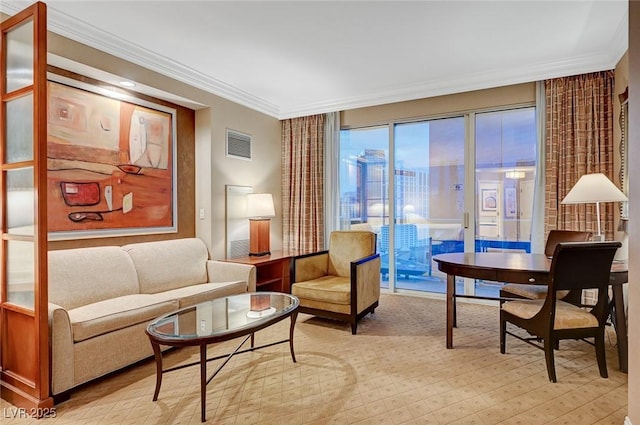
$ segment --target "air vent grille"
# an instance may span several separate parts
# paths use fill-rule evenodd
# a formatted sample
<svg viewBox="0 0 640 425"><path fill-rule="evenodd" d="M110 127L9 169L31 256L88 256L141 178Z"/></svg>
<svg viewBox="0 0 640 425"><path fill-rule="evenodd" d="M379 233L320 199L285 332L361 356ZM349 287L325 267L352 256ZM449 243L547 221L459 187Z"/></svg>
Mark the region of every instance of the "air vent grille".
<svg viewBox="0 0 640 425"><path fill-rule="evenodd" d="M251 136L231 130L226 130L226 156L240 159L251 160L252 156L252 147Z"/></svg>
<svg viewBox="0 0 640 425"><path fill-rule="evenodd" d="M229 242L229 249L230 253L229 258L241 257L249 255L249 248L250 242L249 238L244 240L237 240Z"/></svg>

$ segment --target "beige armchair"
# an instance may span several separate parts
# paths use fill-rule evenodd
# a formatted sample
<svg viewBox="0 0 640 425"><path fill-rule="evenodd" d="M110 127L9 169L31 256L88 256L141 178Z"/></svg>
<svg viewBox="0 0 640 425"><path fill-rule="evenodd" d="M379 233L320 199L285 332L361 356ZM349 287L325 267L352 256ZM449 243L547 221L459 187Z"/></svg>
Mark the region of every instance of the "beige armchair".
<svg viewBox="0 0 640 425"><path fill-rule="evenodd" d="M291 293L300 299L300 312L345 321L351 324L352 334L356 334L358 321L368 313L373 313L378 304L380 293L380 257L376 250L376 234L368 231L336 231L331 233L328 251L304 255L293 258L291 269Z"/></svg>

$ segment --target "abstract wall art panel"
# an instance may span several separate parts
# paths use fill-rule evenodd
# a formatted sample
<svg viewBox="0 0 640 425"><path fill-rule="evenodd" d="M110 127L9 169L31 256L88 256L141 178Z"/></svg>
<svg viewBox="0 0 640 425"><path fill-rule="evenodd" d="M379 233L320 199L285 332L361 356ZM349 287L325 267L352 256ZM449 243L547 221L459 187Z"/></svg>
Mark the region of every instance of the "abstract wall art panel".
<svg viewBox="0 0 640 425"><path fill-rule="evenodd" d="M176 184L176 110L171 108L59 76L55 76L48 83L48 222L51 240L70 239L177 232Z"/></svg>

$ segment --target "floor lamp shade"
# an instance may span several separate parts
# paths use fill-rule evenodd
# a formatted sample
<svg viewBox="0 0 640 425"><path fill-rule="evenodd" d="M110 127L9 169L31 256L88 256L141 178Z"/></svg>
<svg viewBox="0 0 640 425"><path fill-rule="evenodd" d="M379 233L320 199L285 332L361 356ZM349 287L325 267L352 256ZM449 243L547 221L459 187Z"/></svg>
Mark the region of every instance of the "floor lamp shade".
<svg viewBox="0 0 640 425"><path fill-rule="evenodd" d="M622 202L628 200L627 196L602 173L597 173L583 175L560 203L568 204L595 203L597 216L597 235L595 239L599 240L603 240L603 236L601 232L600 207L600 202Z"/></svg>
<svg viewBox="0 0 640 425"><path fill-rule="evenodd" d="M247 194L247 215L250 221L250 238L249 255L254 256L270 255L270 217L275 217L275 212L272 194Z"/></svg>

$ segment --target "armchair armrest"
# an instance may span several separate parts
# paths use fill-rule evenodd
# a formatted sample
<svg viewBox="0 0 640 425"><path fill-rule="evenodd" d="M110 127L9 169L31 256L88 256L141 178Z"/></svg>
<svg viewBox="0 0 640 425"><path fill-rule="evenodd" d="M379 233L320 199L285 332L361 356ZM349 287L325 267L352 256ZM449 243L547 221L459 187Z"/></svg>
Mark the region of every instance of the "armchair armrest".
<svg viewBox="0 0 640 425"><path fill-rule="evenodd" d="M241 281L247 282L247 292L256 292L256 267L252 265L241 264L214 260L207 260L207 271L209 282L218 282Z"/></svg>
<svg viewBox="0 0 640 425"><path fill-rule="evenodd" d="M306 281L318 278L327 275L329 259L328 251L323 251L297 256L292 258L290 275L291 283Z"/></svg>
<svg viewBox="0 0 640 425"><path fill-rule="evenodd" d="M48 312L50 332L51 375L51 390L54 395L59 394L73 387L74 385L74 348L73 333L68 313L65 309L58 305L49 302L48 307Z"/></svg>
<svg viewBox="0 0 640 425"><path fill-rule="evenodd" d="M379 300L380 294L380 254L377 253L370 256L351 262L351 296L357 300L357 305L351 308L355 307L357 311L352 313L358 314L370 306L375 302Z"/></svg>

